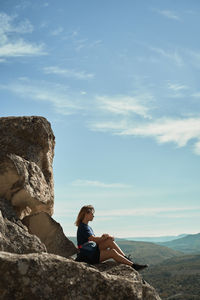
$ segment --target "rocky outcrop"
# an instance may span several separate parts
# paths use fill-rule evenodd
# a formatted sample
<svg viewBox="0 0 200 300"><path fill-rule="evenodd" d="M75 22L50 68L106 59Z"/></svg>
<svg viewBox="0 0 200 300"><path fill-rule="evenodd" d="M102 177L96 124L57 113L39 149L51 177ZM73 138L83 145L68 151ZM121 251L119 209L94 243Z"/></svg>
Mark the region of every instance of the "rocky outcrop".
<svg viewBox="0 0 200 300"><path fill-rule="evenodd" d="M62 228L59 223L58 223L50 216L46 213L45 212L41 212L39 213L25 217L23 220L23 225L24 223L27 227L30 233L36 235L40 239L42 243L44 243L47 249L48 253L51 253L66 257L72 256L78 252L77 248L74 245L65 235Z"/></svg>
<svg viewBox="0 0 200 300"><path fill-rule="evenodd" d="M17 217L12 207L8 201L2 198L0 200L0 251L4 251L8 252L21 254L30 253L37 253L46 252L46 248L44 244L40 240L39 238L34 235L29 234L26 225L25 227Z"/></svg>
<svg viewBox="0 0 200 300"><path fill-rule="evenodd" d="M52 215L53 211L54 196L52 163L54 154L55 139L49 122L45 118L39 117L10 117L6 118L0 118L0 196L5 198L12 203L20 219L27 215L40 211L45 211Z"/></svg>
<svg viewBox="0 0 200 300"><path fill-rule="evenodd" d="M0 255L0 285L1 299L12 299L15 294L15 299L19 300L28 299L35 299L40 300L48 299L71 300L81 300L92 299L99 300L103 299L110 300L116 299L121 300L159 300L160 298L152 287L143 281L140 275L135 271L129 267L110 263L104 264L104 269L102 272L95 267L91 267L83 263L78 263L62 257L51 254L36 254L20 255L1 252Z"/></svg>
<svg viewBox="0 0 200 300"><path fill-rule="evenodd" d="M49 216L53 213L54 196L52 163L54 154L55 139L49 122L45 118L31 116L33 117L16 117L0 118L0 195L4 207L7 199L7 210L10 205L15 209L15 215L10 219L1 219L2 228L12 228L13 237L10 236L8 230L4 230L4 236L8 235L8 239L2 237L0 250L21 253L25 253L46 251L46 246L48 252L68 257L74 255L78 251L72 242L67 239L63 232L62 227ZM22 235L21 230L24 230L24 236L30 240L32 239L33 245L31 246L21 240ZM5 218L9 217L5 209L3 209ZM25 227L19 219L23 220ZM14 224L8 222L14 220ZM13 244L13 239L17 240ZM18 241L16 236L19 235Z"/></svg>
<svg viewBox="0 0 200 300"><path fill-rule="evenodd" d="M60 225L52 219L54 197L52 164L55 140L49 122L41 117L10 117L8 118L0 118L0 279L0 299L5 300L45 299L76 300L94 299L98 300L111 299L156 300L160 299L155 290L143 280L139 273L130 267L112 262L102 263L94 266L84 263L76 262L71 256L78 251L64 234Z"/></svg>

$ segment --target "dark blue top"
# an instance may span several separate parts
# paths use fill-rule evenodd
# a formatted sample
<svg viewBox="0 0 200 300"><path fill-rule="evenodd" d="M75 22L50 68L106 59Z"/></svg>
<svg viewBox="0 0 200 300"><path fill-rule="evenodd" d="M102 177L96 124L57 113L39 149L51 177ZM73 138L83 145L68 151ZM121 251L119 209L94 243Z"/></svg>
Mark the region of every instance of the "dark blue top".
<svg viewBox="0 0 200 300"><path fill-rule="evenodd" d="M77 245L82 245L86 242L88 242L88 238L93 235L94 235L94 233L92 229L89 225L86 224L81 222L79 226L78 225L77 234Z"/></svg>

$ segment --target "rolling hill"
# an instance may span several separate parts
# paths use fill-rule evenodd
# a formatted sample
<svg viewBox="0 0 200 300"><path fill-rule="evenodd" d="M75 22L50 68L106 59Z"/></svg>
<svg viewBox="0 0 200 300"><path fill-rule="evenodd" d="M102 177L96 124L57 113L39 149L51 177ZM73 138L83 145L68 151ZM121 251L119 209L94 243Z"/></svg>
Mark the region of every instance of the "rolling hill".
<svg viewBox="0 0 200 300"><path fill-rule="evenodd" d="M188 235L182 238L177 239L172 241L161 243L158 244L164 246L165 246L177 251L180 251L186 253L196 253L196 254L200 253L200 233L196 234L194 234Z"/></svg>
<svg viewBox="0 0 200 300"><path fill-rule="evenodd" d="M139 242L135 241L119 240L115 239L117 243L120 247L126 254L130 254L133 258L133 260L137 261L139 263L146 263L150 265L153 265L162 262L163 260L182 255L182 253L166 247L152 243L148 242Z"/></svg>
<svg viewBox="0 0 200 300"><path fill-rule="evenodd" d="M148 282L154 286L157 290L159 294L162 299L181 300L200 300L200 255L185 255L178 257L174 257L161 263L151 267L147 270L143 270L143 278Z"/></svg>
<svg viewBox="0 0 200 300"><path fill-rule="evenodd" d="M155 243L159 243L166 242L181 238L187 235L185 234L180 234L182 235L172 236L167 236L151 237L131 237L125 238L126 240L137 241L142 241Z"/></svg>

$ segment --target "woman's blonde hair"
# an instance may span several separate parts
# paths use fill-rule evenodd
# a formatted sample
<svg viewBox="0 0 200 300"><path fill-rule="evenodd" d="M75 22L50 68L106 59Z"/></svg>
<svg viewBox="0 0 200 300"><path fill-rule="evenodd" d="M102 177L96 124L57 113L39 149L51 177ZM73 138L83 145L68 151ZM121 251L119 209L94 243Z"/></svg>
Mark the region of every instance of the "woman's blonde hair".
<svg viewBox="0 0 200 300"><path fill-rule="evenodd" d="M79 212L79 213L76 220L75 225L77 226L81 225L80 224L83 220L85 216L85 214L92 212L94 213L95 211L93 206L91 205L85 205L87 206L83 206Z"/></svg>

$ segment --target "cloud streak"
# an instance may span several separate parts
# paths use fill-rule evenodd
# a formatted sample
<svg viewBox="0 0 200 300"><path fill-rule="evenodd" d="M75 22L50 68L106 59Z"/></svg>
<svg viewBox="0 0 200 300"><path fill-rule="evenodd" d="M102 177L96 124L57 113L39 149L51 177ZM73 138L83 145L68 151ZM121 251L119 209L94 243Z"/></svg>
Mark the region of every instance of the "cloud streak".
<svg viewBox="0 0 200 300"><path fill-rule="evenodd" d="M44 69L44 73L46 74L50 74L59 75L65 77L71 77L75 79L81 80L85 80L94 78L94 74L85 72L86 71L78 71L67 69L63 69L56 66L53 66L49 67L45 67Z"/></svg>
<svg viewBox="0 0 200 300"><path fill-rule="evenodd" d="M190 218L192 216L199 216L200 214L200 207L198 206L186 206L184 207L151 207L129 208L125 209L123 208L119 209L103 210L98 209L95 214L96 217L100 219L105 218L126 217L130 217L155 216L163 218L163 217L168 218L180 218L181 216L186 218ZM73 208L60 206L56 205L56 214L60 216L72 215L76 215L77 211L77 210L74 206Z"/></svg>
<svg viewBox="0 0 200 300"><path fill-rule="evenodd" d="M11 43L7 43L1 46L0 47L0 57L8 58L9 57L15 57L30 56L45 55L45 52L43 51L44 47L43 45L36 45L24 42L23 40L19 40L19 41Z"/></svg>
<svg viewBox="0 0 200 300"><path fill-rule="evenodd" d="M151 118L150 114L149 113L149 108L141 103L142 102L140 97L120 96L115 96L111 97L107 96L97 96L96 98L97 104L100 109L111 113L117 115L124 115L135 114L140 116L144 118ZM146 98L150 97L151 100L153 98L149 96L147 97L146 95Z"/></svg>
<svg viewBox="0 0 200 300"><path fill-rule="evenodd" d="M163 57L168 59L174 63L178 66L179 66L179 67L184 65L183 59L180 55L176 50L172 51L167 51L161 48L155 47L149 47L150 50L158 54Z"/></svg>
<svg viewBox="0 0 200 300"><path fill-rule="evenodd" d="M125 121L120 123L118 122L96 122L90 125L93 130L102 131L106 132L107 131L117 135L147 137L155 138L158 143L162 144L171 142L175 143L178 147L182 147L186 146L189 141L194 139L198 140L194 144L193 150L196 154L200 154L200 117L194 118L176 119L168 118L164 118L152 121L152 122L144 124L131 124Z"/></svg>
<svg viewBox="0 0 200 300"><path fill-rule="evenodd" d="M58 36L63 33L64 30L63 27L59 27L55 29L56 30L51 31L51 35L56 36Z"/></svg>
<svg viewBox="0 0 200 300"><path fill-rule="evenodd" d="M118 183L106 183L98 181L87 180L83 180L79 179L73 182L72 181L72 186L87 187L94 187L110 189L115 188L119 189L130 188L131 186L126 184Z"/></svg>
<svg viewBox="0 0 200 300"><path fill-rule="evenodd" d="M180 147L184 146L192 139L200 139L200 118L190 118L186 119L163 119L155 121L146 125L128 129L120 134L126 135L147 136L154 137L160 143L174 142Z"/></svg>
<svg viewBox="0 0 200 300"><path fill-rule="evenodd" d="M74 96L70 95L69 91L65 86L58 84L54 84L46 82L39 82L41 83L35 82L36 83L31 82L27 79L23 79L15 83L11 83L6 85L0 85L0 90L7 90L23 98L28 99L33 99L34 101L38 101L47 102L53 105L56 111L60 114L67 115L75 113L83 109L79 100L74 100Z"/></svg>
<svg viewBox="0 0 200 300"><path fill-rule="evenodd" d="M110 217L137 216L150 216L162 214L162 215L170 213L171 217L176 217L176 213L185 212L195 212L198 210L200 210L200 207L157 207L153 208L144 208L124 209L119 209L102 211L98 211L97 217ZM175 213L174 215L171 213Z"/></svg>
<svg viewBox="0 0 200 300"><path fill-rule="evenodd" d="M21 37L22 34L32 33L34 29L31 23L27 20L22 21L17 23L15 20L16 20L16 16L10 16L4 13L0 13L0 58L2 59L10 57L34 56L38 55L42 55L46 54L44 50L44 45L42 44L34 44L26 42Z"/></svg>
<svg viewBox="0 0 200 300"><path fill-rule="evenodd" d="M180 21L181 19L176 13L170 10L156 10L156 12L165 17L169 19L176 20L176 21Z"/></svg>
<svg viewBox="0 0 200 300"><path fill-rule="evenodd" d="M187 90L190 88L186 85L174 83L170 83L169 81L168 86L168 88L173 91L175 92L184 91L182 90Z"/></svg>

